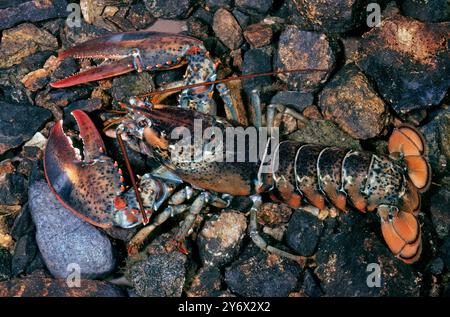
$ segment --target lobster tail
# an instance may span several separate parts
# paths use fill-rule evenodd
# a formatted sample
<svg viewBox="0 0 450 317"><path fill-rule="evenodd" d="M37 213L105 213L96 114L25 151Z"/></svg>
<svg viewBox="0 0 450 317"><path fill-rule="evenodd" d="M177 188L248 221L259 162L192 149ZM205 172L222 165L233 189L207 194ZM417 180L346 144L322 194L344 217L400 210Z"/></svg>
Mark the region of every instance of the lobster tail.
<svg viewBox="0 0 450 317"><path fill-rule="evenodd" d="M425 143L423 137L419 131L413 127L408 125L402 124L394 129L394 130L388 141L388 149L390 154L399 154L399 156L403 158L406 164L409 178L417 189L421 192L426 191L431 181L431 169L424 155L425 149Z"/></svg>

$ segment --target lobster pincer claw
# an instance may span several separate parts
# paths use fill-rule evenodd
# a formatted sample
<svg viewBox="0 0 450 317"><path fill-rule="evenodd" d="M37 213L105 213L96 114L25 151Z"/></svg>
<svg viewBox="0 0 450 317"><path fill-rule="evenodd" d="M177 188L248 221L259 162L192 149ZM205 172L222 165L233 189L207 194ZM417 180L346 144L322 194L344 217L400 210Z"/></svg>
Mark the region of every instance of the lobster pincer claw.
<svg viewBox="0 0 450 317"><path fill-rule="evenodd" d="M175 34L145 31L120 33L104 36L90 40L61 52L58 57L60 61L71 56L77 58L95 58L108 59L109 61L51 84L52 87L59 88L67 87L116 76L130 72L134 70L141 72L145 70L149 71L158 70L165 70L178 67L187 63L190 56L194 55L203 54L207 55L205 48L200 40L187 36Z"/></svg>
<svg viewBox="0 0 450 317"><path fill-rule="evenodd" d="M64 133L61 120L56 123L50 133L44 154L44 168L45 176L50 188L60 202L68 209L84 220L98 227L107 228L114 225L124 227L132 227L141 223L142 217L139 212L135 197L128 192L124 192L121 173L116 164L111 158L105 155L105 147L100 135L90 118L81 110L76 110L72 113L79 127L81 138L83 142L83 159L79 150L73 147L71 139Z"/></svg>

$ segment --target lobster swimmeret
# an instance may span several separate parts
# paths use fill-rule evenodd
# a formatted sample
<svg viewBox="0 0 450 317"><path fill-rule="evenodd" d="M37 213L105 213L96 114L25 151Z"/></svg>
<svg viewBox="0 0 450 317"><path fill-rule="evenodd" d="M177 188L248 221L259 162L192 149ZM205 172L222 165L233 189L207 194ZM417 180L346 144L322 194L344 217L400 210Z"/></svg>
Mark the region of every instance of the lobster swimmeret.
<svg viewBox="0 0 450 317"><path fill-rule="evenodd" d="M226 144L216 147L203 147L200 160L187 162L174 159L173 151L178 151L178 139L169 138L175 128L184 127L194 135L194 121L201 122L203 131L212 127L224 131L233 124L200 107L196 110L148 103L132 98L130 104L125 106L128 112L115 132L132 148L142 153L156 157L162 164L161 168L143 176L140 181L140 196L147 216L152 217L153 212L158 211L149 225L143 228L131 242L130 249L134 251L153 229L172 216L189 211L175 240L183 242L198 214L207 203L224 209L233 195L249 195L254 203L250 211L249 233L255 244L264 249L298 260L305 260L300 257L269 246L258 233L256 215L262 202L261 194L265 192L294 208L300 207L305 201L322 210L328 202L345 212L350 205L363 212L377 211L380 217L382 234L389 248L398 258L407 263L413 263L419 258L421 251L421 232L417 217L420 206L420 192L426 190L430 182L431 172L427 162L424 158L425 144L420 134L412 126L402 125L395 128L388 142L389 156L362 151L287 141L283 141L275 148L266 147L266 155L270 149L273 155L267 169L262 168L262 162L235 162L219 161L212 159L218 151L227 156L236 149L228 149ZM47 181L58 198L65 206L90 223L102 227L115 225L127 228L135 226L142 222L137 196L130 190L125 190L121 173L114 161L105 154L105 147L100 135L87 115L78 109L72 113L78 124L84 147L83 161L64 133L61 121L57 122L50 133L44 156L44 165ZM205 100L201 89L187 91L190 98L200 95ZM77 75L75 84L88 80ZM273 122L273 114L268 113L267 123ZM256 97L254 109L261 109ZM72 83L69 78L64 84ZM262 118L259 112L255 118Z"/></svg>

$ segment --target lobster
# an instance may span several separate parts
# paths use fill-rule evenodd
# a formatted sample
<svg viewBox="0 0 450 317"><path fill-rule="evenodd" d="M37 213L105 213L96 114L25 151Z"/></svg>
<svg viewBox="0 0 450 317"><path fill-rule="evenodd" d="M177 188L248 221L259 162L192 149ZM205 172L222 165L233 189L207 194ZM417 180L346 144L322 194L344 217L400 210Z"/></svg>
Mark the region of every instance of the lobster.
<svg viewBox="0 0 450 317"><path fill-rule="evenodd" d="M129 251L134 253L150 233L169 218L188 212L175 239L180 249L184 250L182 244L193 225L197 216L207 204L223 209L228 206L233 196L249 196L253 202L250 211L249 235L255 244L262 249L305 263L306 259L269 245L258 232L257 214L262 202L262 194L269 193L272 198L298 209L304 201L322 210L328 203L345 212L352 207L362 212L377 212L380 217L382 235L393 254L405 263L413 263L419 259L422 247L420 226L417 217L420 206L420 193L428 188L432 172L424 156L426 145L420 133L412 126L401 124L395 127L388 141L389 156L363 151L301 143L287 140L278 143L276 130L270 129L267 138L258 138L252 146L235 149L234 145L217 141L230 130L240 127L234 122L216 116L213 108L203 106L211 103L211 95L213 84L182 89L185 100L180 102L181 108L131 98L129 104L121 104L127 113L115 130L120 145L123 140L133 149L155 158L162 164L159 168L142 176L138 186L132 176L134 192L125 188L121 169L106 153L106 149L100 134L88 116L81 110L72 111L83 141L83 158L63 131L62 121L56 122L49 135L44 155L44 170L48 184L57 197L66 207L91 224L105 228L113 226L132 228L151 219L151 223L141 229L130 242ZM61 87L120 74L135 69L139 71L148 67L142 55L158 57L162 54L150 54L153 50L130 48L137 38L146 45L152 43L145 32L133 32L89 41L62 54L62 59L69 54L99 56L97 44L105 45L111 51L110 43L126 48L131 55L122 54L123 59L116 65L100 66L100 74L89 70L55 83L53 87ZM268 127L272 125L275 110L301 117L294 110L280 106L269 105L266 114ZM207 139L207 144L192 142L179 143L180 132L194 136L200 124L201 136ZM255 112L255 126L258 131L262 131L260 102L256 91L252 96L252 108ZM197 47L181 50L188 60L200 53L202 62L212 66L208 56ZM253 145L264 155L255 160L249 159ZM225 90L221 94L227 106L233 106ZM209 68L209 79L215 79L214 67ZM191 109L185 105L193 101L198 108ZM186 77L191 79L184 84L190 84L194 76L189 73ZM176 35L180 41L193 39ZM152 34L151 39L168 37ZM216 157L226 157L232 160L221 160ZM242 126L238 132L247 133ZM204 81L198 79L197 84L201 85ZM119 37L126 42L116 42Z"/></svg>

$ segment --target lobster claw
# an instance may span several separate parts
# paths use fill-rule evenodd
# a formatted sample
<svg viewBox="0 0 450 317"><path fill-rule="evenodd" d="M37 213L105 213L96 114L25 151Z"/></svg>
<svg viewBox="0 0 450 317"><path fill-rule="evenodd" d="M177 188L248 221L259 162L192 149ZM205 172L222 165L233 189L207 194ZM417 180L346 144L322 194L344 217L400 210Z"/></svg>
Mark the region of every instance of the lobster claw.
<svg viewBox="0 0 450 317"><path fill-rule="evenodd" d="M103 154L104 144L98 132L89 117L83 112L79 110L72 111L80 130L80 136L84 145L84 161L80 156L79 151L73 147L71 139L65 135L62 126L62 120L58 121L51 130L44 154L44 169L47 182L59 201L67 208L84 220L96 226L105 228L112 227L115 213L114 197L120 193L120 175L112 159Z"/></svg>
<svg viewBox="0 0 450 317"><path fill-rule="evenodd" d="M189 54L206 51L201 41L197 39L183 35L145 31L137 31L135 32L128 32L109 35L89 40L76 46L61 52L58 58L62 60L70 56L77 58L100 58L112 60L100 65L81 72L51 84L55 88L62 88L116 76L136 70L140 72L144 70L164 70L178 67L186 63L186 59Z"/></svg>

